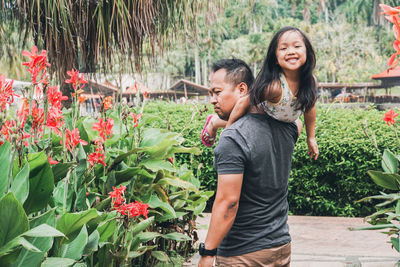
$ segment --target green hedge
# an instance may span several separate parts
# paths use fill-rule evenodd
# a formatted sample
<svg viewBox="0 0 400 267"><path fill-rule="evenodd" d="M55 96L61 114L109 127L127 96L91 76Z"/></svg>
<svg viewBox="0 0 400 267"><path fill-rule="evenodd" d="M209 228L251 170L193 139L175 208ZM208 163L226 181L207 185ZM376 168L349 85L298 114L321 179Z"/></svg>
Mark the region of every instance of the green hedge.
<svg viewBox="0 0 400 267"><path fill-rule="evenodd" d="M289 182L289 203L291 213L298 215L331 216L365 216L371 214L375 209L372 203L359 203L355 201L367 196L378 194L381 189L373 183L367 174L367 170L380 169L381 154L385 148L389 148L396 153L400 152L393 130L386 125L382 119L385 113L372 109L345 109L317 106L317 112L316 135L320 151L320 155L317 161L308 159L305 128L299 139L294 152L291 176ZM217 177L213 167L213 148L208 148L202 145L200 138L200 133L208 114L213 112L212 106L203 104L179 104L164 102L148 102L144 112L154 114L154 126L168 128L173 131L181 132L188 146L196 146L202 148L203 152L200 156L185 155L176 160L189 163L197 172L203 186L210 190L216 190ZM378 149L374 145L373 136L375 136Z"/></svg>

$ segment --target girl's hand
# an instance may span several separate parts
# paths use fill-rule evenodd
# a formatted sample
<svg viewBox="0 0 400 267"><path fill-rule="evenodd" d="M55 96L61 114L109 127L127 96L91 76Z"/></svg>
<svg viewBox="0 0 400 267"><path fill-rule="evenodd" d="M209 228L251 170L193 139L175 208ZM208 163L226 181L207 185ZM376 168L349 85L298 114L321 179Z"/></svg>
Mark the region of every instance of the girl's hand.
<svg viewBox="0 0 400 267"><path fill-rule="evenodd" d="M319 153L319 151L317 143L315 138L313 137L311 138L307 138L308 152L309 155L310 153L310 158L313 158L315 155L315 158L313 159L317 160Z"/></svg>

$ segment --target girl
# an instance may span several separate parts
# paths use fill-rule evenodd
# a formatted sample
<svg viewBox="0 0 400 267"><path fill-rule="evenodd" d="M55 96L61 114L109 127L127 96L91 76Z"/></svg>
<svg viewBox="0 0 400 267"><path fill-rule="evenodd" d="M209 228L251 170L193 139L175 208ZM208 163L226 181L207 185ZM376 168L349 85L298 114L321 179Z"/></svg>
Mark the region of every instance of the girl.
<svg viewBox="0 0 400 267"><path fill-rule="evenodd" d="M202 132L202 141L207 146L213 145L218 128L228 127L239 118L244 115L251 104L260 108L270 116L278 120L286 122L296 122L300 135L302 124L298 118L303 112L307 135L308 154L316 160L319 154L318 146L315 137L315 123L316 117L315 104L317 96L317 83L315 78L312 73L315 67L316 60L314 51L310 42L306 36L300 29L293 27L284 27L277 32L272 39L262 68L256 79L251 87L247 96L241 98L234 107L227 122L220 119L216 116L210 115L207 120Z"/></svg>

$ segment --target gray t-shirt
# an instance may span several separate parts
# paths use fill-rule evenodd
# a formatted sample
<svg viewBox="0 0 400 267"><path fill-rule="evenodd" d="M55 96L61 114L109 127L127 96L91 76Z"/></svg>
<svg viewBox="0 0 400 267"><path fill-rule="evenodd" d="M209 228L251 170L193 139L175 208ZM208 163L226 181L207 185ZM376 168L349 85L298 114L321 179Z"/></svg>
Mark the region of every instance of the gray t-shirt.
<svg viewBox="0 0 400 267"><path fill-rule="evenodd" d="M288 192L288 179L290 174L292 153L298 136L296 124L278 121L264 114L247 114L222 132L218 144L214 150L215 155L214 166L218 174L244 174L238 211L232 227L218 248L218 256L233 256L245 254L267 248L276 247L287 243L291 241L287 224L288 212L287 196Z"/></svg>

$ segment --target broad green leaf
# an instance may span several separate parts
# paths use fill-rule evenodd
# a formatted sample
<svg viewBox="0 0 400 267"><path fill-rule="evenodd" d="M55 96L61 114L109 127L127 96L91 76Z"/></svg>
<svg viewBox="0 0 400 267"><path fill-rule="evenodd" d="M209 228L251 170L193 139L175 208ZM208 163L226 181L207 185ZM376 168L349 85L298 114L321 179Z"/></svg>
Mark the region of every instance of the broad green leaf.
<svg viewBox="0 0 400 267"><path fill-rule="evenodd" d="M114 160L110 166L110 169L112 169L121 162L129 156L133 154L138 152L139 149L135 148L136 149L133 149L125 153L121 154L116 158Z"/></svg>
<svg viewBox="0 0 400 267"><path fill-rule="evenodd" d="M396 250L396 251L400 252L399 249L399 241L400 241L399 237L396 238L394 237L389 238L391 239L391 242L393 246Z"/></svg>
<svg viewBox="0 0 400 267"><path fill-rule="evenodd" d="M160 261L165 262L169 262L170 260L168 256L165 252L161 251L152 251L150 255L154 257Z"/></svg>
<svg viewBox="0 0 400 267"><path fill-rule="evenodd" d="M176 232L172 233L164 234L162 237L165 239L173 240L178 241L188 241L193 240L188 236L181 233Z"/></svg>
<svg viewBox="0 0 400 267"><path fill-rule="evenodd" d="M132 234L134 236L139 233L141 232L151 225L154 221L154 217L152 216L147 219L142 221L136 225L133 229Z"/></svg>
<svg viewBox="0 0 400 267"><path fill-rule="evenodd" d="M97 230L100 236L99 242L105 242L113 235L116 228L116 220L111 220L107 222L106 222L98 227Z"/></svg>
<svg viewBox="0 0 400 267"><path fill-rule="evenodd" d="M82 256L86 245L88 241L88 233L85 225L84 224L80 232L77 237L68 244L64 244L61 249L61 256L64 258L68 258L76 260L79 260Z"/></svg>
<svg viewBox="0 0 400 267"><path fill-rule="evenodd" d="M96 230L89 235L88 241L86 245L84 250L84 254L89 254L93 252L98 250L99 243L100 237L99 232Z"/></svg>
<svg viewBox="0 0 400 267"><path fill-rule="evenodd" d="M20 236L17 236L17 237L13 239L0 248L0 263L3 263L9 260L9 258L6 258L8 254L12 253L14 250L22 246L23 247L27 250L34 252L42 252L24 238ZM11 262L7 262L10 263L15 262L12 258Z"/></svg>
<svg viewBox="0 0 400 267"><path fill-rule="evenodd" d="M158 197L157 195L152 195L150 200L148 203L150 208L155 209L155 208L159 208L170 214L176 218L176 213L172 206L169 203L161 201Z"/></svg>
<svg viewBox="0 0 400 267"><path fill-rule="evenodd" d="M27 199L24 204L24 208L27 214L38 211L46 207L53 191L54 187L54 180L53 173L47 158L46 154L42 151L43 152L28 154L28 161L30 170L29 179L29 195Z"/></svg>
<svg viewBox="0 0 400 267"><path fill-rule="evenodd" d="M46 224L43 224L31 229L23 234L23 236L34 237L57 237L64 236L64 234L52 227Z"/></svg>
<svg viewBox="0 0 400 267"><path fill-rule="evenodd" d="M389 150L387 149L385 149L383 154L382 161L382 167L385 173L397 173L398 171L398 160L396 156Z"/></svg>
<svg viewBox="0 0 400 267"><path fill-rule="evenodd" d="M399 188L400 175L396 174L392 174L384 173L383 172L371 170L367 172L375 183L380 186L384 188L394 190L398 190Z"/></svg>
<svg viewBox="0 0 400 267"><path fill-rule="evenodd" d="M163 178L158 181L157 184L162 185L169 185L174 186L179 188L188 189L192 190L196 192L200 192L199 191L192 183L182 180L178 178Z"/></svg>
<svg viewBox="0 0 400 267"><path fill-rule="evenodd" d="M59 163L51 166L54 178L54 182L56 183L62 179L66 177L67 174L69 169L75 164L71 162L66 162L68 163Z"/></svg>
<svg viewBox="0 0 400 267"><path fill-rule="evenodd" d="M365 230L377 230L395 227L395 225L393 224L383 224L379 225L375 225L363 227L354 228L350 228L348 229L352 231Z"/></svg>
<svg viewBox="0 0 400 267"><path fill-rule="evenodd" d="M171 149L172 151L173 146L178 145L183 141L178 135L178 134L159 129L155 129L149 128L151 129L145 129L143 135L143 139L139 146L144 152L148 154L154 159L164 159L171 154Z"/></svg>
<svg viewBox="0 0 400 267"><path fill-rule="evenodd" d="M138 234L135 237L139 239L141 243L142 242L146 242L152 240L157 237L161 236L161 234L156 232L142 232Z"/></svg>
<svg viewBox="0 0 400 267"><path fill-rule="evenodd" d="M56 228L63 233L70 239L71 235L76 231L80 229L87 223L91 220L96 218L100 216L96 209L91 209L82 212L74 213L69 213L63 214L59 220L58 220Z"/></svg>
<svg viewBox="0 0 400 267"><path fill-rule="evenodd" d="M13 193L8 193L0 199L0 247L4 246L8 242L20 235L29 229L28 219L19 201L15 197Z"/></svg>
<svg viewBox="0 0 400 267"><path fill-rule="evenodd" d="M42 263L41 267L56 267L54 266L61 267L68 267L73 265L76 261L72 259L67 258L49 257Z"/></svg>
<svg viewBox="0 0 400 267"><path fill-rule="evenodd" d="M42 251L41 253L33 253L25 249L22 249L17 260L11 267L23 267L27 266L34 267L38 267L40 266L46 252L52 247L53 243L53 237L35 237L28 240L36 247ZM34 228L40 225L45 224L55 227L55 213L54 209L45 213L40 216L34 218L30 223L31 228Z"/></svg>
<svg viewBox="0 0 400 267"><path fill-rule="evenodd" d="M53 195L52 197L56 208L58 213L62 213L63 212L64 200L65 180L64 181L60 180L57 184L53 191ZM74 195L74 192L71 184L68 184L66 200L65 207L66 212L69 212L72 208L72 203Z"/></svg>
<svg viewBox="0 0 400 267"><path fill-rule="evenodd" d="M151 160L142 161L139 166L143 166L148 169L154 172L156 172L160 170L165 170L173 172L175 171L175 169L171 163L167 161L163 160L149 159Z"/></svg>
<svg viewBox="0 0 400 267"><path fill-rule="evenodd" d="M139 175L142 176L152 179L153 179L155 178L155 174L151 174L143 168L139 167L130 167L121 171L116 171L115 173L116 185L118 185L124 182L135 179L135 177Z"/></svg>
<svg viewBox="0 0 400 267"><path fill-rule="evenodd" d="M170 214L166 214L163 216L159 218L157 218L157 221L163 222L164 221L170 220L176 218L180 218L188 213L186 212L181 212L177 211L176 213L176 217L175 217Z"/></svg>
<svg viewBox="0 0 400 267"><path fill-rule="evenodd" d="M9 172L11 161L11 147L10 143L7 141L2 145L0 147L0 197L1 197L5 194L8 189L8 184Z"/></svg>
<svg viewBox="0 0 400 267"><path fill-rule="evenodd" d="M11 185L11 187L10 191L14 193L15 197L19 200L21 204L25 204L24 203L28 196L29 192L29 164L25 164L25 165L22 169L15 177Z"/></svg>

